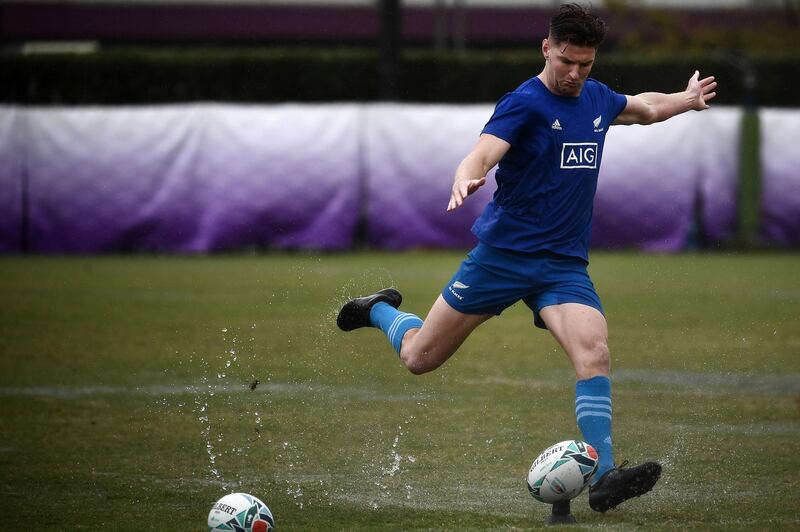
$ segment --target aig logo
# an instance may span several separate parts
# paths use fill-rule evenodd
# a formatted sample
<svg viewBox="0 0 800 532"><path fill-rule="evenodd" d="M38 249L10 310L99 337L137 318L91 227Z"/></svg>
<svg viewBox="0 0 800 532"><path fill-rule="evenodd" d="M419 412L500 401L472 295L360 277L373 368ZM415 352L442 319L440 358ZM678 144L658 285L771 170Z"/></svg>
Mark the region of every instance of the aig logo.
<svg viewBox="0 0 800 532"><path fill-rule="evenodd" d="M562 145L561 160L561 169L573 169L584 168L593 169L597 168L597 153L598 143L565 143Z"/></svg>

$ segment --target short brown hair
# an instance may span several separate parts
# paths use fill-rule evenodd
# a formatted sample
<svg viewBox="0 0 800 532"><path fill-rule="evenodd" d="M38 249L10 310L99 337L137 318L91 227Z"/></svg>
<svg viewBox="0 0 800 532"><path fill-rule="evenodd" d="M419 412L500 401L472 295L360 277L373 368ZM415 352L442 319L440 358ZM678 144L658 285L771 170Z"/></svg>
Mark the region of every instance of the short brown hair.
<svg viewBox="0 0 800 532"><path fill-rule="evenodd" d="M577 3L561 5L559 12L550 20L550 38L557 42L564 42L579 46L598 48L603 41L607 30L607 24L598 16L593 14Z"/></svg>

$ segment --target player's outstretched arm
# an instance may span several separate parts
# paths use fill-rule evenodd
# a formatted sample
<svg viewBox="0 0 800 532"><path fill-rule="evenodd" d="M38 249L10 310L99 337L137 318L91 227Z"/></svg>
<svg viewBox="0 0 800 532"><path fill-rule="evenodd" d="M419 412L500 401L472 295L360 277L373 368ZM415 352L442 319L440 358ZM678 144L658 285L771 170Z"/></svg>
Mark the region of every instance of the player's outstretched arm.
<svg viewBox="0 0 800 532"><path fill-rule="evenodd" d="M451 211L461 206L466 198L485 184L485 176L500 160L510 147L509 143L493 135L484 133L480 137L478 142L471 152L459 165L456 172L447 211Z"/></svg>
<svg viewBox="0 0 800 532"><path fill-rule="evenodd" d="M709 108L708 102L715 97L717 84L713 75L699 80L699 71L695 71L694 75L690 78L686 90L681 92L668 94L653 92L642 93L634 96L627 96L627 104L625 108L615 120L613 124L620 125L642 124L646 125L666 120L672 117L690 110L702 111Z"/></svg>

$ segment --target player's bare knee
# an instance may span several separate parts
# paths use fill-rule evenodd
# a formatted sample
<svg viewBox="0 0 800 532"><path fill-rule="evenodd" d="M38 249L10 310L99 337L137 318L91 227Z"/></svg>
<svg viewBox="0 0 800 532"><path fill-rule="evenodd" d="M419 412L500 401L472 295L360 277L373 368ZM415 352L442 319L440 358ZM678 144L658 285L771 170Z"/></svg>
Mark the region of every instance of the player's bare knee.
<svg viewBox="0 0 800 532"><path fill-rule="evenodd" d="M418 342L411 341L402 345L400 356L402 362L409 372L415 375L420 375L435 370L441 365L444 360L437 356L437 352L435 347L430 345L422 345Z"/></svg>
<svg viewBox="0 0 800 532"><path fill-rule="evenodd" d="M416 375L420 375L432 371L436 367L432 367L424 353L411 348L407 349L403 348L400 355L401 360L410 373Z"/></svg>
<svg viewBox="0 0 800 532"><path fill-rule="evenodd" d="M586 369L595 374L608 374L610 367L610 353L607 342L605 338L599 337L591 342L588 348L585 363Z"/></svg>
<svg viewBox="0 0 800 532"><path fill-rule="evenodd" d="M436 368L434 368L423 362L416 359L413 364L406 364L407 369L414 375L421 375L431 371Z"/></svg>

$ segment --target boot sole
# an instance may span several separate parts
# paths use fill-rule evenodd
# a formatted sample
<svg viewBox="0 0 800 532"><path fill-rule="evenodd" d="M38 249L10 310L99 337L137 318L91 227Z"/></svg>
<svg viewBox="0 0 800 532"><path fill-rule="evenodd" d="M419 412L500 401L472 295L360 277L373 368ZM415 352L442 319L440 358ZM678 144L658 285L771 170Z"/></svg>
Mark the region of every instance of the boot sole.
<svg viewBox="0 0 800 532"><path fill-rule="evenodd" d="M661 468L659 464L655 463L643 469L641 473L635 477L626 485L616 493L607 496L593 502L590 492L590 507L594 510L600 512L605 512L628 500L645 494L651 490L660 478Z"/></svg>

